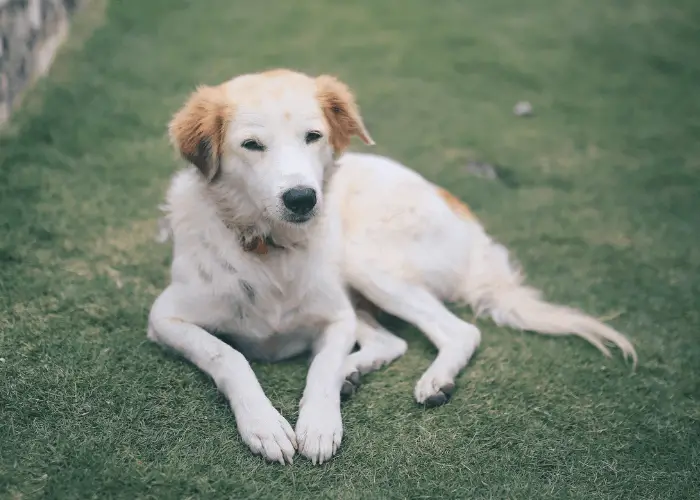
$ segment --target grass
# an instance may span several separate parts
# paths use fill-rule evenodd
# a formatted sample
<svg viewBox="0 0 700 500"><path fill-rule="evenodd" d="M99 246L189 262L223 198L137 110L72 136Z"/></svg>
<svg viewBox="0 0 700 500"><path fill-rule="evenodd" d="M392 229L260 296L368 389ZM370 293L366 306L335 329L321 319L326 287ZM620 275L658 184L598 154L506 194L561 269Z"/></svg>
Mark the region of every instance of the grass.
<svg viewBox="0 0 700 500"><path fill-rule="evenodd" d="M700 4L692 0L441 1L273 2L154 0L95 2L81 17L49 77L32 90L0 141L0 492L2 498L581 498L696 499L700 493L700 103L697 97L700 78ZM484 338L480 351L461 377L452 403L427 411L412 401L412 387L435 353L413 328L400 329L411 345L408 354L389 368L368 377L357 396L342 407L346 434L339 456L321 468L299 458L291 468L265 464L242 444L226 402L197 369L145 340L146 311L168 278L169 248L154 243L158 206L176 162L165 138L165 123L197 83L217 83L236 74L279 66L338 74L355 89L378 152L399 158L467 200L492 234L515 251L534 283L553 299L606 317L635 341L641 362L635 373L618 358L608 360L579 339L554 339L510 331L479 319ZM294 423L305 372L304 361L253 366L274 405ZM472 158L500 165L500 182L472 177L464 166ZM530 100L536 112L533 118L515 118L510 110L517 100Z"/></svg>

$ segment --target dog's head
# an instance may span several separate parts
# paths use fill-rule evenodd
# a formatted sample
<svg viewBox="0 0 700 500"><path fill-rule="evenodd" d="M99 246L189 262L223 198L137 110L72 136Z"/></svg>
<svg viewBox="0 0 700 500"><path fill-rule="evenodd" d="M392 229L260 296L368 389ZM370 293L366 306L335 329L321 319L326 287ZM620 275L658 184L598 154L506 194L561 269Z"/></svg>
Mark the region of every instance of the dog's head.
<svg viewBox="0 0 700 500"><path fill-rule="evenodd" d="M169 126L170 137L182 156L197 167L208 183L218 186L217 192L232 199L225 201L250 212L250 217L263 217L269 221L300 225L312 219L323 203L323 187L332 171L335 156L348 146L354 134L368 144L374 144L362 121L358 108L348 87L334 77L325 75L314 78L287 70L275 70L267 72L240 76L218 86L200 86L172 119Z"/></svg>

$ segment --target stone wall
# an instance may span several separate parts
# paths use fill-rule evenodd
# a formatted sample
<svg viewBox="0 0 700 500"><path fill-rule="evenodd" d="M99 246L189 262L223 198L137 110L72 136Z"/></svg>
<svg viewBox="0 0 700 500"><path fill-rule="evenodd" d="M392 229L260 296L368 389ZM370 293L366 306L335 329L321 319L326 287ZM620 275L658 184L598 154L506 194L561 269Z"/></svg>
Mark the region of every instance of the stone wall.
<svg viewBox="0 0 700 500"><path fill-rule="evenodd" d="M84 0L0 0L0 125L8 120L12 111L18 104L23 91L36 79L47 72L60 45L68 32L68 21L71 15Z"/></svg>

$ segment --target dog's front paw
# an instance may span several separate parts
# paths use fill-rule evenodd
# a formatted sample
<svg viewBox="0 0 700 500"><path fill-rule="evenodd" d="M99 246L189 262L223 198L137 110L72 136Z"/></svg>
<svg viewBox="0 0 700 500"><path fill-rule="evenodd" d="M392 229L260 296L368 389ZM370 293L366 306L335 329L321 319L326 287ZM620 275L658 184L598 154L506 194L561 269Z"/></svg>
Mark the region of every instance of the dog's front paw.
<svg viewBox="0 0 700 500"><path fill-rule="evenodd" d="M342 421L339 402L328 400L310 401L303 404L296 427L296 435L299 452L312 461L314 465L328 461L337 451L341 443L343 432Z"/></svg>
<svg viewBox="0 0 700 500"><path fill-rule="evenodd" d="M268 460L283 464L292 463L297 445L296 437L289 423L268 401L266 404L248 406L245 411L236 412L237 427L243 440L255 454L261 455Z"/></svg>

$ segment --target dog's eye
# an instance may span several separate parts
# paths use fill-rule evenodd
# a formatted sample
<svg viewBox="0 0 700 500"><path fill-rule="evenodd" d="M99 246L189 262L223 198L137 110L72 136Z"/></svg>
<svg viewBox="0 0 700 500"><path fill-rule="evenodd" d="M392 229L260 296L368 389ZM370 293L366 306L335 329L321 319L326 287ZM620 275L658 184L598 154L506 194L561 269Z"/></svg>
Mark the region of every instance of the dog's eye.
<svg viewBox="0 0 700 500"><path fill-rule="evenodd" d="M241 147L250 151L264 151L265 147L262 143L257 140L253 139L248 139L246 140L245 140L241 143Z"/></svg>
<svg viewBox="0 0 700 500"><path fill-rule="evenodd" d="M306 133L305 140L307 144L310 144L316 142L322 138L323 137L321 133L317 131L311 131Z"/></svg>

